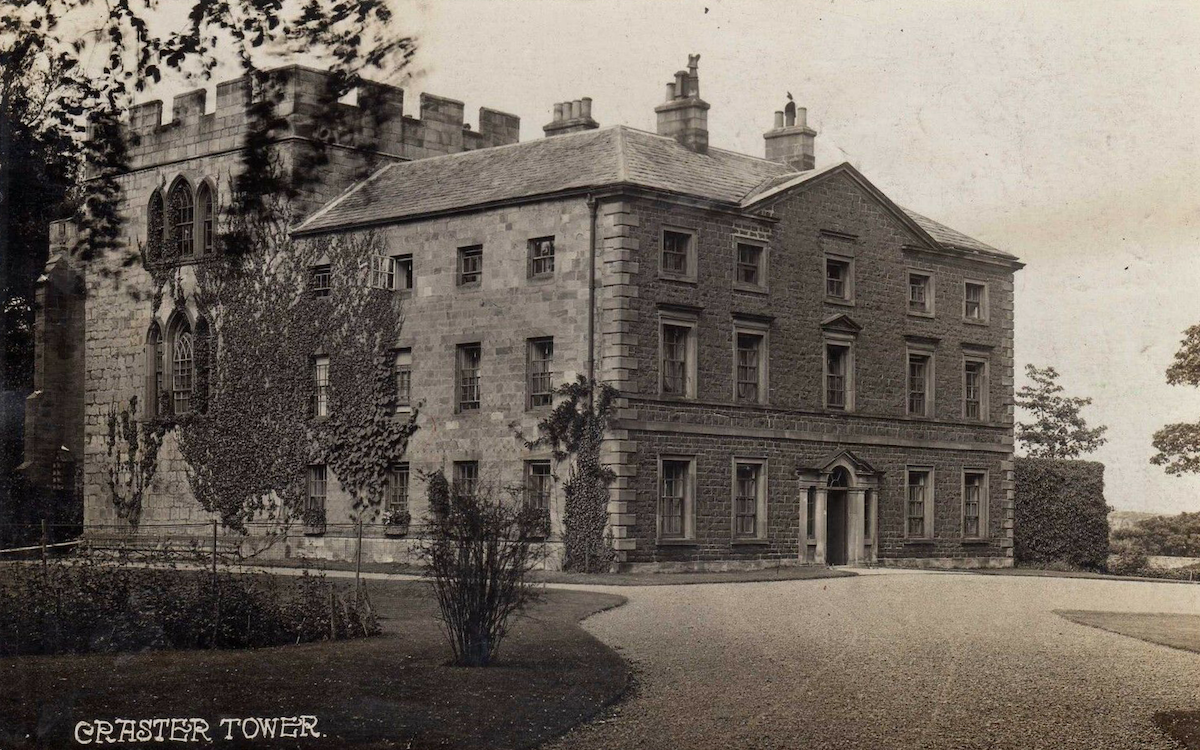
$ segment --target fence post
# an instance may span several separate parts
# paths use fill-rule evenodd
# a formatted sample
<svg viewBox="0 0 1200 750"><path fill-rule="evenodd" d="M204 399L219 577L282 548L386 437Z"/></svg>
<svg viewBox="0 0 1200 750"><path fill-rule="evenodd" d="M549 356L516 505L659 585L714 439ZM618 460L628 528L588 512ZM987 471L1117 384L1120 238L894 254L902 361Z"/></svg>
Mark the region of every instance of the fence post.
<svg viewBox="0 0 1200 750"><path fill-rule="evenodd" d="M47 553L48 531L47 522L44 516L41 521L41 537L40 541L41 549L41 556L44 575L48 575L48 558Z"/></svg>
<svg viewBox="0 0 1200 750"><path fill-rule="evenodd" d="M220 609L219 591L217 569L217 550L218 522L215 517L213 521L212 544L211 556L212 558L212 591L214 612L213 623L213 638L211 647L215 649L218 645Z"/></svg>
<svg viewBox="0 0 1200 750"><path fill-rule="evenodd" d="M355 567L356 594L361 591L361 572L362 552L363 522L360 516L358 522L356 552L356 569Z"/></svg>

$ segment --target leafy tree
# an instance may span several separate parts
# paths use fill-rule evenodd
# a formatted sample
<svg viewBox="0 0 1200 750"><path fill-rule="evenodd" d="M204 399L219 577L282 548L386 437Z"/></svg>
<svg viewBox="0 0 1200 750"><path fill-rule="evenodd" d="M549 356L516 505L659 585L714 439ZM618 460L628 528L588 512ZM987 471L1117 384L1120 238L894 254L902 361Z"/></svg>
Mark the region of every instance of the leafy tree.
<svg viewBox="0 0 1200 750"><path fill-rule="evenodd" d="M1056 382L1060 374L1052 367L1040 369L1031 364L1026 364L1026 375L1032 383L1024 385L1016 392L1016 404L1032 413L1033 422L1016 422L1015 437L1022 445L1027 455L1036 458L1070 459L1093 452L1107 441L1103 436L1107 426L1089 427L1080 412L1083 407L1092 404L1092 398L1063 396L1064 388Z"/></svg>
<svg viewBox="0 0 1200 750"><path fill-rule="evenodd" d="M1131 527L1113 531L1112 538L1119 546L1132 548L1143 555L1159 555L1193 557L1200 557L1200 512L1192 513L1184 513L1174 516L1155 516L1140 520Z"/></svg>
<svg viewBox="0 0 1200 750"><path fill-rule="evenodd" d="M1152 464L1163 466L1166 473L1174 475L1200 472L1200 422L1168 424L1155 433L1152 440L1153 447L1158 451L1151 459ZM1172 385L1189 385L1200 388L1200 324L1188 328L1173 362L1166 372L1168 383Z"/></svg>

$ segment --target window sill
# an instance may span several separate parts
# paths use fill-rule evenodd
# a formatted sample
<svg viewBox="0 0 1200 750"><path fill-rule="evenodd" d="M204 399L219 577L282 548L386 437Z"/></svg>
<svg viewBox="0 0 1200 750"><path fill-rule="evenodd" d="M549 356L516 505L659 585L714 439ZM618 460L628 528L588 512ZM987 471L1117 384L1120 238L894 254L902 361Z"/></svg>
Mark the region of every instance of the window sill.
<svg viewBox="0 0 1200 750"><path fill-rule="evenodd" d="M733 282L732 289L737 292L738 292L767 296L770 290L766 287L743 283Z"/></svg>
<svg viewBox="0 0 1200 750"><path fill-rule="evenodd" d="M768 546L771 542L767 539L763 538L736 538L730 541L733 546Z"/></svg>
<svg viewBox="0 0 1200 750"><path fill-rule="evenodd" d="M932 538L908 538L904 540L904 545L929 545L933 544L935 540Z"/></svg>
<svg viewBox="0 0 1200 750"><path fill-rule="evenodd" d="M303 530L304 536L323 536L326 532L326 528L325 524L305 524Z"/></svg>
<svg viewBox="0 0 1200 750"><path fill-rule="evenodd" d="M935 313L931 312L926 312L910 310L906 313L911 317L921 318L928 319L935 319Z"/></svg>
<svg viewBox="0 0 1200 750"><path fill-rule="evenodd" d="M552 283L555 278L555 274L551 272L541 274L528 276L526 280L533 284L541 284Z"/></svg>
<svg viewBox="0 0 1200 750"><path fill-rule="evenodd" d="M697 278L693 276L676 275L659 271L658 279L661 280L692 285L696 285L698 282Z"/></svg>
<svg viewBox="0 0 1200 750"><path fill-rule="evenodd" d="M695 547L700 545L695 539L658 538L656 541L656 545L665 547L669 546L680 547Z"/></svg>
<svg viewBox="0 0 1200 750"><path fill-rule="evenodd" d="M964 317L962 320L965 324L985 327L989 325L989 321L986 319L977 319Z"/></svg>
<svg viewBox="0 0 1200 750"><path fill-rule="evenodd" d="M840 306L851 307L855 306L854 300L841 298L829 297L825 298L826 303Z"/></svg>
<svg viewBox="0 0 1200 750"><path fill-rule="evenodd" d="M406 536L408 533L408 526L387 526L384 531L384 536L388 538L400 538Z"/></svg>
<svg viewBox="0 0 1200 750"><path fill-rule="evenodd" d="M964 545L990 545L994 542L991 538L981 537L972 537L968 538L963 538L960 542Z"/></svg>
<svg viewBox="0 0 1200 750"><path fill-rule="evenodd" d="M525 410L526 413L537 414L545 414L551 412L553 409L553 402L543 405L527 406Z"/></svg>
<svg viewBox="0 0 1200 750"><path fill-rule="evenodd" d="M481 281L475 281L466 283L460 282L456 285L456 289L463 291L469 291L481 289L482 285Z"/></svg>
<svg viewBox="0 0 1200 750"><path fill-rule="evenodd" d="M679 395L663 393L660 392L658 395L660 399L667 401L680 402L695 401L696 397L692 395Z"/></svg>

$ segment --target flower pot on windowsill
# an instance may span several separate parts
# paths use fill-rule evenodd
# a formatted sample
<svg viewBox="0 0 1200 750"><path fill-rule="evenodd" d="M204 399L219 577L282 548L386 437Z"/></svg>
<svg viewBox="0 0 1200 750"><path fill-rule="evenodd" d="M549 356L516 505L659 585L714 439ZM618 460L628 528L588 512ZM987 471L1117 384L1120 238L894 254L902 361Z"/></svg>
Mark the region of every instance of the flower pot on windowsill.
<svg viewBox="0 0 1200 750"><path fill-rule="evenodd" d="M324 508L314 508L304 511L302 519L304 534L309 536L318 535L323 535L326 531L326 516Z"/></svg>
<svg viewBox="0 0 1200 750"><path fill-rule="evenodd" d="M406 510L395 510L386 512L383 519L384 527L384 536L392 538L407 536L411 519L410 513Z"/></svg>

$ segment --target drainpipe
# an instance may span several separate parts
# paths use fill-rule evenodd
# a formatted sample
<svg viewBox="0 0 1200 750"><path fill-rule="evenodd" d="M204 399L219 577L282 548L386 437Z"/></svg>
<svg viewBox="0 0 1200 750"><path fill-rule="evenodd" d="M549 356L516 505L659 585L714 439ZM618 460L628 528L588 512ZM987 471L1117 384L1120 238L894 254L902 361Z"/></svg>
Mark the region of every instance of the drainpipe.
<svg viewBox="0 0 1200 750"><path fill-rule="evenodd" d="M589 411L594 405L595 361L595 309L596 293L595 289L596 277L595 266L597 255L596 235L598 206L598 202L592 193L588 193L587 203L590 213L589 264L589 286L588 333L587 337L588 349Z"/></svg>

